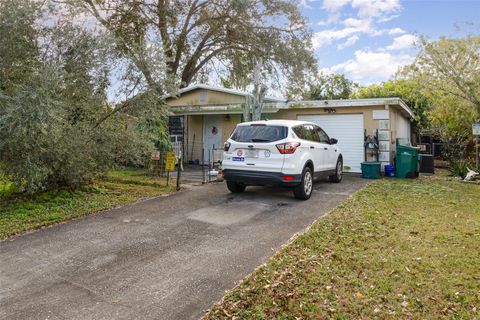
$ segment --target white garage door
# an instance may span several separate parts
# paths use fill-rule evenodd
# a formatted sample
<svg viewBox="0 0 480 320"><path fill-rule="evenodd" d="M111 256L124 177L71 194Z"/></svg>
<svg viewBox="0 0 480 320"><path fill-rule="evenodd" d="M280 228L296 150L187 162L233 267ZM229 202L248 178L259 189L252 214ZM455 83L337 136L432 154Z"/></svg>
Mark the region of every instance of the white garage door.
<svg viewBox="0 0 480 320"><path fill-rule="evenodd" d="M317 124L331 137L338 139L338 144L341 149L344 161L344 165L350 167L352 172L361 172L361 164L364 160L364 124L363 115L359 114L352 115L311 115L297 116L298 120L309 121Z"/></svg>

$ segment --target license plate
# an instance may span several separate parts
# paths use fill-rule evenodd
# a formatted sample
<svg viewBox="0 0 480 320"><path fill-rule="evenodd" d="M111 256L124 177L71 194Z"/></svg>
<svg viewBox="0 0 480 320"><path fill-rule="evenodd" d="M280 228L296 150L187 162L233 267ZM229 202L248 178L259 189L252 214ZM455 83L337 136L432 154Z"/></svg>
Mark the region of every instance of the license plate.
<svg viewBox="0 0 480 320"><path fill-rule="evenodd" d="M244 161L244 157L232 157L232 161Z"/></svg>
<svg viewBox="0 0 480 320"><path fill-rule="evenodd" d="M246 150L245 154L247 158L258 158L258 151L256 150Z"/></svg>

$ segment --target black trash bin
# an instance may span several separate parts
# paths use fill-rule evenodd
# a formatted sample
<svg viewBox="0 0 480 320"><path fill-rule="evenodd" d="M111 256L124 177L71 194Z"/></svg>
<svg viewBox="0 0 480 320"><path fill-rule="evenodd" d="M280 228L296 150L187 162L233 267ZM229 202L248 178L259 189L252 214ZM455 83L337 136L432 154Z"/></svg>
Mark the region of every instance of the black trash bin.
<svg viewBox="0 0 480 320"><path fill-rule="evenodd" d="M420 165L419 172L422 173L429 173L434 174L434 159L433 154L420 154Z"/></svg>

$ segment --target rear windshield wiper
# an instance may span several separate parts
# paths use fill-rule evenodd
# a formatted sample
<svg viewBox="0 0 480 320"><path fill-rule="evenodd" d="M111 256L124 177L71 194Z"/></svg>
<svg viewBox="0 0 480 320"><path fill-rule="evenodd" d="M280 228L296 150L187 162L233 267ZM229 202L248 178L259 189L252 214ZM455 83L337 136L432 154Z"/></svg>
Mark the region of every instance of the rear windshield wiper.
<svg viewBox="0 0 480 320"><path fill-rule="evenodd" d="M270 140L264 139L251 139L252 142L270 142Z"/></svg>

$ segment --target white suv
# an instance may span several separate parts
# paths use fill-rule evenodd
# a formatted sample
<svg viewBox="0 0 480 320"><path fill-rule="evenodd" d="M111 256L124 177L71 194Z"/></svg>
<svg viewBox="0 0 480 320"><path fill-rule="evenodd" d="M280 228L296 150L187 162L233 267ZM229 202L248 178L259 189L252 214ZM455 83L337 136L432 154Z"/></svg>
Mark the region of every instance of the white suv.
<svg viewBox="0 0 480 320"><path fill-rule="evenodd" d="M222 166L228 189L233 193L243 192L247 186L252 185L293 187L293 191L296 198L305 200L310 198L313 188L313 182L315 178L328 177L333 182L340 182L342 178L343 159L339 149L336 144L337 140L329 137L320 127L313 123L301 121L287 120L269 120L265 121L246 122L238 124L230 138L225 142Z"/></svg>

